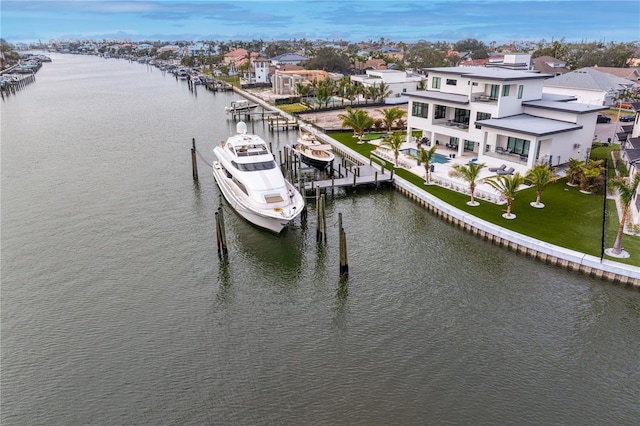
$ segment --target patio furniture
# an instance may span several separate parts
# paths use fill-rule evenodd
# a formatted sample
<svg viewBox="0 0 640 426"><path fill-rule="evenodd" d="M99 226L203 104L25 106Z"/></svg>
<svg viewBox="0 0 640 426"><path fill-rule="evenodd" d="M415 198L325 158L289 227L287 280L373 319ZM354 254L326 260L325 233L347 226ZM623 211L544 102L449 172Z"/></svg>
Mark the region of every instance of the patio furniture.
<svg viewBox="0 0 640 426"><path fill-rule="evenodd" d="M509 167L511 168L504 170L500 170L496 172L499 175L511 175L514 173L515 169L513 167Z"/></svg>
<svg viewBox="0 0 640 426"><path fill-rule="evenodd" d="M506 168L506 164L502 164L502 165L498 167L491 168L487 169L491 172L493 172L504 171Z"/></svg>
<svg viewBox="0 0 640 426"><path fill-rule="evenodd" d="M504 148L502 147L496 147L495 150L495 152L500 154L504 154Z"/></svg>

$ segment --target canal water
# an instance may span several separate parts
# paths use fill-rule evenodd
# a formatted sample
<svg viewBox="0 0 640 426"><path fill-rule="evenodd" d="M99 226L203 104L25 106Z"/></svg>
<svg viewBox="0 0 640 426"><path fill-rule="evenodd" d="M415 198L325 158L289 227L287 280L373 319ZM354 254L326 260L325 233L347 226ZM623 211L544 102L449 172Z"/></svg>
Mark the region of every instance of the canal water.
<svg viewBox="0 0 640 426"><path fill-rule="evenodd" d="M299 220L281 236L270 235L241 220L222 200L209 169L213 147L236 128L223 110L237 95L189 89L186 83L147 65L87 56L55 55L37 74L37 82L2 102L1 119L1 385L2 425L149 424L234 424L349 425L396 424L637 424L640 414L640 292L541 263L495 246L447 224L390 189L339 192L327 200L328 243L317 245L313 202L306 223ZM221 206L224 212L229 246L228 264L217 258L214 213ZM340 281L337 221L341 212L347 239L350 277ZM272 142L275 152L295 140L295 132L270 132L260 120L248 126ZM190 147L194 137L199 150L199 182L192 180Z"/></svg>

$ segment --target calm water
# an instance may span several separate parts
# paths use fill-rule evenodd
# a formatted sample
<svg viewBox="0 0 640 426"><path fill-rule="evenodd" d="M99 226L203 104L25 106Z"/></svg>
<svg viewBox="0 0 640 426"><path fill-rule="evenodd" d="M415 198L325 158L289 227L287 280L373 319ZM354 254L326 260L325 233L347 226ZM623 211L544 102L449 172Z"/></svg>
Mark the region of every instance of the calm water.
<svg viewBox="0 0 640 426"><path fill-rule="evenodd" d="M524 258L482 241L443 222L391 190L365 191L328 198L328 243L315 245L315 209L311 206L308 223L297 222L280 237L255 229L223 204L208 167L212 148L236 126L222 112L236 95L199 90L195 96L184 82L141 64L83 56L57 55L37 73L37 82L2 103L1 418L2 425L171 424L297 424L301 425L446 424L637 424L640 412L640 293ZM217 260L214 211L224 205L230 255L228 265ZM338 275L338 213L342 213L348 241L350 278L341 285ZM271 140L276 151L294 140L294 132L269 133L259 121L248 126ZM192 181L190 149L194 137L201 155L199 184Z"/></svg>

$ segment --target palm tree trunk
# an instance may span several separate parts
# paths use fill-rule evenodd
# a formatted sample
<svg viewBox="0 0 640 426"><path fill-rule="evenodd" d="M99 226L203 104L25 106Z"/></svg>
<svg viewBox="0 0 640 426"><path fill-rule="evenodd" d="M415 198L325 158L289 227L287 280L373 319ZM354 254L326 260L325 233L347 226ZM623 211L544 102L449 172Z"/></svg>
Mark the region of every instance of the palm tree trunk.
<svg viewBox="0 0 640 426"><path fill-rule="evenodd" d="M537 193L536 201L536 205L540 205L541 193L539 190Z"/></svg>
<svg viewBox="0 0 640 426"><path fill-rule="evenodd" d="M616 236L615 242L614 243L612 252L618 256L622 251L622 239L624 231L624 226L627 219L628 209L625 209L622 216Z"/></svg>

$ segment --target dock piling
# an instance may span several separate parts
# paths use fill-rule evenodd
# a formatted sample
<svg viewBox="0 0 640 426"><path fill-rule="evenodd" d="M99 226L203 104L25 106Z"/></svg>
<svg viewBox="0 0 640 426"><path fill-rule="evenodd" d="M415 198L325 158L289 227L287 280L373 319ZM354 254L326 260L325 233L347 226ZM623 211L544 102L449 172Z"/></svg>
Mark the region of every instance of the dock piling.
<svg viewBox="0 0 640 426"><path fill-rule="evenodd" d="M195 138L192 138L192 146L191 150L192 164L192 169L193 179L197 181L198 179L197 161L196 154L196 147Z"/></svg>

